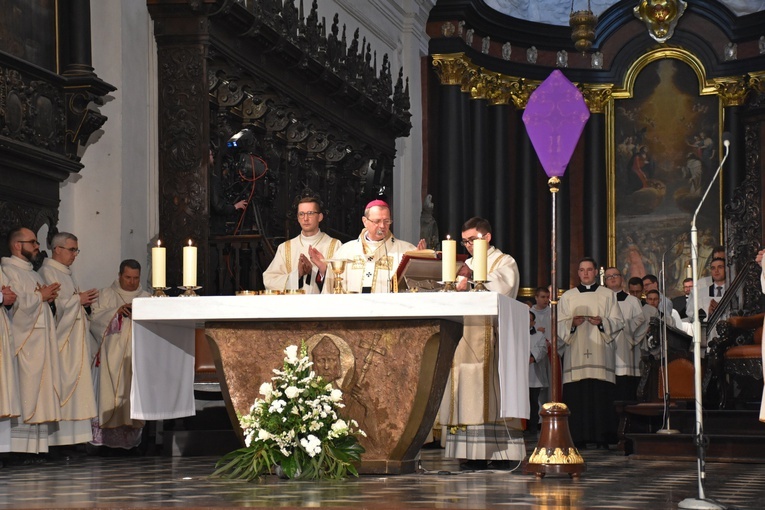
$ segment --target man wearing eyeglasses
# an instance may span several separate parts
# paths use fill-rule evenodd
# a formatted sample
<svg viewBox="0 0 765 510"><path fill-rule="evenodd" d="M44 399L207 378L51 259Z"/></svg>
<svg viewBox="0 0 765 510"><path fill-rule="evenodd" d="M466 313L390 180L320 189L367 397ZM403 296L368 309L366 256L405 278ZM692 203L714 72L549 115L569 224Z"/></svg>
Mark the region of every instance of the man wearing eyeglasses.
<svg viewBox="0 0 765 510"><path fill-rule="evenodd" d="M61 419L60 398L61 393L59 357L54 318L49 304L59 295L60 283L46 285L42 277L32 268L39 255L39 245L35 233L28 229L19 227L10 231L8 238L11 256L2 258L2 269L6 277L6 283L17 295L10 312L18 374L22 413L20 418L11 421L12 434L11 452L43 453L48 451L49 426Z"/></svg>
<svg viewBox="0 0 765 510"><path fill-rule="evenodd" d="M623 290L623 278L618 268L610 267L605 270L605 285L616 294L617 302L624 320L624 327L616 336L615 369L616 388L615 400L632 401L637 400L637 391L640 379L641 348L649 325L639 300Z"/></svg>
<svg viewBox="0 0 765 510"><path fill-rule="evenodd" d="M279 291L296 290L302 290L307 294L320 293L324 283L322 278L326 273L327 264L324 260L332 258L336 249L340 246L340 242L320 230L320 223L324 217L320 200L312 196L300 198L297 205L297 218L301 228L301 234L279 245L273 260L263 275L264 284L266 289Z"/></svg>
<svg viewBox="0 0 765 510"><path fill-rule="evenodd" d="M440 409L439 422L446 427L445 457L462 459L461 468L469 470L490 468L499 469L509 468L510 460L522 460L526 454L520 420L500 420L497 331L491 322L481 317L466 317L464 321L463 336L456 349L445 394ZM490 245L487 254L487 289L514 298L518 295L519 270L513 257ZM480 237L491 243L492 228L488 220L474 216L462 225L462 244L472 256L474 241ZM461 292L469 289L468 281L474 262L471 256L462 268L457 287Z"/></svg>
<svg viewBox="0 0 765 510"><path fill-rule="evenodd" d="M346 291L358 293L378 293L397 292L396 270L406 252L424 248L426 242L421 239L417 247L392 235L391 228L392 223L390 207L385 201L377 199L367 204L362 221L364 227L358 238L342 245L332 258L350 260L345 266L344 282ZM332 292L334 276L330 270L326 275L325 292Z"/></svg>
<svg viewBox="0 0 765 510"><path fill-rule="evenodd" d="M90 319L86 311L98 296L98 290L92 289L81 292L72 272L71 267L79 253L77 237L67 232L61 232L54 235L51 242L53 256L45 259L39 272L47 284L57 283L61 285L55 304L56 333L59 346L62 391L60 395L62 420L52 427L49 441L51 445L68 445L88 442L92 440L91 418L95 417L97 413L96 403L92 381L91 363L97 346L90 332Z"/></svg>

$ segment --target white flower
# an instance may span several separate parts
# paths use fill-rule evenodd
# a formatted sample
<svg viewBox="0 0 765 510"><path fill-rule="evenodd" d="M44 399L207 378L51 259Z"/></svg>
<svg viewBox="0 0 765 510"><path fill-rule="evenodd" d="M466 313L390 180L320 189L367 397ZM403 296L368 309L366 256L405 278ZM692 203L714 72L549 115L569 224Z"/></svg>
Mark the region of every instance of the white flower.
<svg viewBox="0 0 765 510"><path fill-rule="evenodd" d="M301 445L306 451L310 457L313 457L321 452L321 441L315 436L311 434L304 438L300 440Z"/></svg>
<svg viewBox="0 0 765 510"><path fill-rule="evenodd" d="M286 361L291 364L295 364L298 360L297 356L298 348L296 345L291 345L286 348L284 352L286 356Z"/></svg>
<svg viewBox="0 0 765 510"><path fill-rule="evenodd" d="M330 395L330 397L333 402L337 402L342 399L342 391L338 389L332 389Z"/></svg>
<svg viewBox="0 0 765 510"><path fill-rule="evenodd" d="M280 399L275 401L274 401L269 408L269 412L274 413L281 413L282 411L285 407L286 406L286 402Z"/></svg>
<svg viewBox="0 0 765 510"><path fill-rule="evenodd" d="M258 439L264 441L265 441L271 438L272 436L269 432L261 428L258 432Z"/></svg>
<svg viewBox="0 0 765 510"><path fill-rule="evenodd" d="M331 430L337 434L339 435L348 433L348 426L344 420L340 419L339 419L331 425Z"/></svg>
<svg viewBox="0 0 765 510"><path fill-rule="evenodd" d="M264 395L265 399L268 400L273 392L273 388L272 384L268 382L264 382L260 387L259 392L262 395Z"/></svg>
<svg viewBox="0 0 765 510"><path fill-rule="evenodd" d="M285 396L288 398L292 399L298 396L301 392L301 390L294 386L290 386L286 388L285 392Z"/></svg>

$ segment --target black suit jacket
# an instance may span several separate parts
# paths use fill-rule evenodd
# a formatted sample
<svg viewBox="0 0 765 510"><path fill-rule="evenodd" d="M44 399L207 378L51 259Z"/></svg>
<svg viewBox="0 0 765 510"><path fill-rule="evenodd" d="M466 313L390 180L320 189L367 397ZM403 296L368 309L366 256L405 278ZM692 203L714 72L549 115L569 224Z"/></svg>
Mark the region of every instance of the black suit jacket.
<svg viewBox="0 0 765 510"><path fill-rule="evenodd" d="M681 319L687 318L686 309L686 296L678 296L672 299L672 304L674 309L677 310L680 315Z"/></svg>

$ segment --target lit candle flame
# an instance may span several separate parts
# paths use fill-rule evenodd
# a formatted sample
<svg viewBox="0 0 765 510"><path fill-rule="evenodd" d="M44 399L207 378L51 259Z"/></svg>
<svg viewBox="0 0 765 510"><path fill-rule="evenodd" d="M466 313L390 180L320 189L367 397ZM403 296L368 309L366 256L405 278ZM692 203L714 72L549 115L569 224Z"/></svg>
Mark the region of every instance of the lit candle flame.
<svg viewBox="0 0 765 510"><path fill-rule="evenodd" d="M158 238L157 243L157 247L160 247L161 246L161 242Z"/></svg>
<svg viewBox="0 0 765 510"><path fill-rule="evenodd" d="M189 239L188 244L188 246L192 246L192 241L193 240Z"/></svg>
<svg viewBox="0 0 765 510"><path fill-rule="evenodd" d="M450 235L447 234L446 239L449 240L451 239Z"/></svg>

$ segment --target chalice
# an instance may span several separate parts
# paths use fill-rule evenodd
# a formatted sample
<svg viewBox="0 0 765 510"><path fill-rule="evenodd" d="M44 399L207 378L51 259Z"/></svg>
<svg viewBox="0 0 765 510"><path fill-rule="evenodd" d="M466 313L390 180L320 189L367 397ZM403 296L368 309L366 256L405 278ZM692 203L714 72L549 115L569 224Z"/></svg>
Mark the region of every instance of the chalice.
<svg viewBox="0 0 765 510"><path fill-rule="evenodd" d="M332 293L335 294L342 294L346 293L343 287L343 280L342 275L344 274L347 261L346 259L329 259L324 261L329 263L331 267L334 274L334 285Z"/></svg>

